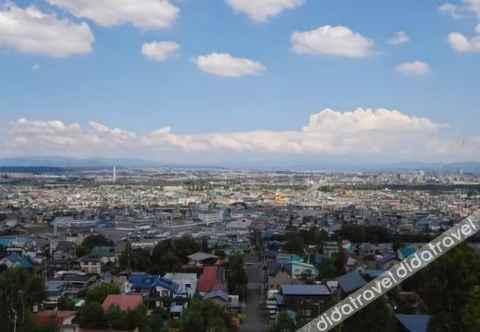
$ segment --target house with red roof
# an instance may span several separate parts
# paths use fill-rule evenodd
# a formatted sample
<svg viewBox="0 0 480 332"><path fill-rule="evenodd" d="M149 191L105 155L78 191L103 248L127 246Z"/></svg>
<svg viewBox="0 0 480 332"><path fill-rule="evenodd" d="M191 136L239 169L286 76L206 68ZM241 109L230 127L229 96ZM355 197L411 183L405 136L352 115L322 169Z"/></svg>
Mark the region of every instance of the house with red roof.
<svg viewBox="0 0 480 332"><path fill-rule="evenodd" d="M143 296L139 294L113 294L107 296L102 305L102 307L105 312L109 310L111 306L117 306L123 311L134 310L139 306L143 304Z"/></svg>
<svg viewBox="0 0 480 332"><path fill-rule="evenodd" d="M57 330L62 332L65 331L75 331L75 326L73 323L73 321L76 316L76 311L55 311L45 310L47 311L42 311L34 314L33 317L34 322L40 326L45 327L53 327Z"/></svg>
<svg viewBox="0 0 480 332"><path fill-rule="evenodd" d="M226 289L222 281L219 277L219 268L216 266L206 266L203 268L203 272L198 281L197 288L200 294L204 295L205 294L215 290L221 290Z"/></svg>

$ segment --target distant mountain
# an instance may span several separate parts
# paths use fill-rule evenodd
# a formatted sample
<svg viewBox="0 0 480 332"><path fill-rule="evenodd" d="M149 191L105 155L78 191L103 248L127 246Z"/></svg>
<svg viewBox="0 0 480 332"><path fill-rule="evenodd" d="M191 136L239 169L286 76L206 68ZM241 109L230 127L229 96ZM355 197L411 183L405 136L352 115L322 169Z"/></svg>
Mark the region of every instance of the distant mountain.
<svg viewBox="0 0 480 332"><path fill-rule="evenodd" d="M305 171L346 172L401 171L411 171L415 170L432 171L459 172L480 174L480 162L448 163L428 163L412 162L384 164L374 163L369 164L363 163L352 164L351 162L316 162L312 161L304 163L294 164L288 164L272 161L270 167L268 161L252 161L232 164L224 163L214 166L215 165L161 163L156 161L150 161L138 159L117 159L99 158L81 159L58 157L28 157L23 158L16 158L0 159L0 167L39 167L62 168L110 168L114 166L132 168L160 168L210 170L239 169L266 171Z"/></svg>
<svg viewBox="0 0 480 332"><path fill-rule="evenodd" d="M477 174L480 173L480 163L476 162L467 162L463 163L454 163L448 164L444 166L444 170L448 171L457 172L463 171L465 173L473 173Z"/></svg>
<svg viewBox="0 0 480 332"><path fill-rule="evenodd" d="M58 167L62 168L103 167L112 167L116 165L127 167L145 167L153 164L152 162L142 161L143 160L115 159L83 159L51 157L31 157L27 158L18 158L0 159L0 167Z"/></svg>
<svg viewBox="0 0 480 332"><path fill-rule="evenodd" d="M38 167L61 168L112 168L113 166L131 168L163 168L186 169L224 169L224 167L220 166L185 164L167 164L159 162L136 159L115 159L99 158L81 159L58 157L27 157L23 158L12 158L0 159L0 167Z"/></svg>

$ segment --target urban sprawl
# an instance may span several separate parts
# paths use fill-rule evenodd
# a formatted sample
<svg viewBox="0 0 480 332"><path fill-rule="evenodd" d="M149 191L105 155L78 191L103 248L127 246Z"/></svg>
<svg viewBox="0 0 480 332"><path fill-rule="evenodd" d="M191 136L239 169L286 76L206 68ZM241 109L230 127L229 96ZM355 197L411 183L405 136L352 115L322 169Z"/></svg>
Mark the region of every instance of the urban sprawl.
<svg viewBox="0 0 480 332"><path fill-rule="evenodd" d="M118 167L57 169L47 168L0 168L0 331L49 332L135 331L164 332L296 331L407 257L440 234L480 209L480 175L458 171L317 172L271 171L239 171L220 169L139 169ZM405 332L480 331L480 238L475 236L333 329L338 332Z"/></svg>

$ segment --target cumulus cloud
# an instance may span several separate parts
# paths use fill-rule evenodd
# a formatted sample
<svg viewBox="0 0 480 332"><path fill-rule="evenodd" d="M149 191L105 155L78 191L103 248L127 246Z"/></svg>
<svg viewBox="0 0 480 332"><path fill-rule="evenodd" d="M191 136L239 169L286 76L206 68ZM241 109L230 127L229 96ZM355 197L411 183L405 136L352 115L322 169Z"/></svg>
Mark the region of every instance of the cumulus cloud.
<svg viewBox="0 0 480 332"><path fill-rule="evenodd" d="M87 23L75 23L71 22L66 19L61 19L53 14L44 13L34 6L31 6L24 9L13 5L0 7L0 47L5 47L14 49L19 52L45 55L55 57L65 57L78 54L85 54L92 51L92 45L94 41L94 37Z"/></svg>
<svg viewBox="0 0 480 332"><path fill-rule="evenodd" d="M421 61L416 61L403 63L398 65L396 68L396 71L405 75L412 76L421 76L426 74L430 72L431 68L429 64Z"/></svg>
<svg viewBox="0 0 480 332"><path fill-rule="evenodd" d="M233 56L227 53L212 53L208 55L199 56L193 60L199 69L207 73L214 75L228 77L238 77L256 75L260 74L267 69L266 67L260 63L249 59L233 57Z"/></svg>
<svg viewBox="0 0 480 332"><path fill-rule="evenodd" d="M293 9L302 5L304 1L302 0L254 0L256 1L248 0L227 0L227 2L235 11L240 12L245 14L254 21L259 22L264 22L273 17L278 15L285 10Z"/></svg>
<svg viewBox="0 0 480 332"><path fill-rule="evenodd" d="M237 154L259 154L340 157L361 157L370 156L382 159L387 157L396 160L420 160L451 158L460 158L461 153L468 157L480 154L480 140L473 138L457 143L443 137L441 133L449 127L426 118L407 115L396 110L382 109L364 109L360 108L349 112L342 112L326 109L310 116L309 120L303 128L285 131L257 130L242 132L216 132L201 134L175 134L169 126L144 134L139 134L121 129L114 129L96 122L90 122L87 127L81 127L78 123L68 124L58 121L36 121L21 119L14 123L2 151L25 155L58 155L82 157L95 156L123 156L149 158L156 155L160 156L182 154L190 155L194 154L225 155L232 157Z"/></svg>
<svg viewBox="0 0 480 332"><path fill-rule="evenodd" d="M480 17L480 0L462 0L460 4L447 3L443 4L439 7L439 10L444 13L448 14L454 18L459 18L463 17L467 15L475 15Z"/></svg>
<svg viewBox="0 0 480 332"><path fill-rule="evenodd" d="M370 55L373 51L374 44L372 41L358 33L354 32L347 27L341 26L330 26L326 25L310 31L300 32L294 32L291 37L292 46L294 51L300 54L309 54L316 55L323 54L350 57L364 57Z"/></svg>
<svg viewBox="0 0 480 332"><path fill-rule="evenodd" d="M458 52L462 53L475 52L480 52L480 36L476 36L471 38L469 38L458 32L453 32L448 35L448 40L451 47Z"/></svg>
<svg viewBox="0 0 480 332"><path fill-rule="evenodd" d="M168 0L81 0L46 0L51 4L59 7L78 17L88 18L101 26L108 27L129 23L139 28L150 29L166 28L172 25L177 18L180 9L174 5Z"/></svg>
<svg viewBox="0 0 480 332"><path fill-rule="evenodd" d="M145 43L142 47L142 54L146 57L151 59L155 61L162 62L166 60L170 57L176 54L181 45L174 42L167 41L159 42L155 41L153 42Z"/></svg>
<svg viewBox="0 0 480 332"><path fill-rule="evenodd" d="M407 43L410 41L410 37L407 33L403 31L398 31L400 32L395 32L391 38L386 42L391 45L399 45Z"/></svg>

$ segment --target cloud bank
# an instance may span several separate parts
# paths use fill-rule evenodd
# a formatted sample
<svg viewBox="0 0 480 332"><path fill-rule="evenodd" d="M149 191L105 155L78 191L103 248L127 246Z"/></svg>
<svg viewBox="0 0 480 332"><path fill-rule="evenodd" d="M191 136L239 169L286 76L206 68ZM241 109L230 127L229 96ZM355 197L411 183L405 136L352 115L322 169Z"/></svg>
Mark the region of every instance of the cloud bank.
<svg viewBox="0 0 480 332"><path fill-rule="evenodd" d="M76 123L69 124L58 121L37 121L21 119L13 123L5 142L0 146L4 156L53 155L75 157L89 157L100 156L145 158L152 160L160 160L166 156L173 158L180 155L186 156L193 155L238 157L244 154L268 156L289 155L301 156L364 158L379 161L387 160L394 161L410 160L423 161L458 161L480 155L480 138L467 138L459 142L446 138L443 133L449 127L426 118L411 116L395 110L381 109L364 109L360 108L349 112L342 112L326 109L311 115L306 125L302 128L285 131L265 130L258 130L239 132L216 132L200 134L175 134L169 126L143 134L135 133L124 129L112 128L96 122L90 122L85 128Z"/></svg>
<svg viewBox="0 0 480 332"><path fill-rule="evenodd" d="M67 20L58 18L55 14L44 13L34 6L31 6L24 9L13 5L0 7L0 47L10 48L23 53L30 53L44 55L54 57L65 57L73 55L85 54L92 51L92 46L94 41L94 37L87 23L74 23Z"/></svg>
<svg viewBox="0 0 480 332"><path fill-rule="evenodd" d="M179 9L168 0L46 0L50 4L61 8L67 11L76 17L87 18L93 21L100 26L109 27L129 23L139 28L148 29L156 29L170 27L178 17Z"/></svg>

